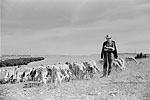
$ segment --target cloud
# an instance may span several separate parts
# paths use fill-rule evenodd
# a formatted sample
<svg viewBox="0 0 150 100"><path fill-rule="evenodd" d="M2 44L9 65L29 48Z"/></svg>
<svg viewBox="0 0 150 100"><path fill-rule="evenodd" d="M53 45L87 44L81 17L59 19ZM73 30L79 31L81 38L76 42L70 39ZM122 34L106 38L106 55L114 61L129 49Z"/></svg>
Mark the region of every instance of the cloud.
<svg viewBox="0 0 150 100"><path fill-rule="evenodd" d="M144 48L148 44L146 41L146 44L142 43L143 39L147 40L149 36L150 27L150 2L147 0L113 0L115 1L109 0L64 0L6 0L1 3L2 9L2 19L1 23L2 31L2 49L3 53L11 53L15 54L19 53L46 54L83 54L98 53L101 48L101 44L106 39L104 38L106 34L112 34L113 38L117 43L118 48L120 52L133 51L132 47L138 47L134 44L141 42L141 48Z"/></svg>
<svg viewBox="0 0 150 100"><path fill-rule="evenodd" d="M72 1L64 0L63 2L51 0L52 1L43 0L45 1L37 0L38 1L33 0L29 1L24 0L18 1L20 0L9 0L11 1L6 0L3 4L3 9L2 26L2 31L6 34L11 32L15 30L26 31L37 31L47 29L62 27L72 26L77 25L81 26L82 25L86 25L97 22L98 21L111 21L109 22L116 20L130 20L141 16L148 15L150 14L146 12L148 12L149 6L142 6L141 8L141 4L138 3L133 0L129 1L122 1L116 0L112 2L111 0L106 1L102 0L101 1L95 0L94 1L88 0L78 1L70 0Z"/></svg>
<svg viewBox="0 0 150 100"><path fill-rule="evenodd" d="M13 9L9 9L9 7L5 6L4 7L2 21L2 28L5 33L9 32L8 31L12 32L10 31L18 30L23 31L30 30L31 32L37 30L37 31L47 29L58 27L62 27L70 24L70 19L72 11L75 7L76 6L73 6L78 4L69 3L69 4L61 2L62 3L51 1L48 2L47 0L45 2L30 0L34 2L34 3L31 2L29 3L25 1L25 3L24 4L23 0L17 2L17 0L10 0L12 1L7 1L7 3L11 3L11 8ZM5 5L6 5L6 3L2 3Z"/></svg>

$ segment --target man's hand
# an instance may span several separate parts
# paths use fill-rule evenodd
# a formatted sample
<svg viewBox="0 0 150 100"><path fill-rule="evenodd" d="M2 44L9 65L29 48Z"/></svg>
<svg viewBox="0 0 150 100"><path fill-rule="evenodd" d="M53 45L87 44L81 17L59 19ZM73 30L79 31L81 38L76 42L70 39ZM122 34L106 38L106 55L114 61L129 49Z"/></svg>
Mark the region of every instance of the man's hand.
<svg viewBox="0 0 150 100"><path fill-rule="evenodd" d="M110 50L114 51L116 49L112 47L109 47L105 46L104 50L106 51Z"/></svg>
<svg viewBox="0 0 150 100"><path fill-rule="evenodd" d="M105 47L104 51L108 51L110 49L106 49Z"/></svg>
<svg viewBox="0 0 150 100"><path fill-rule="evenodd" d="M114 60L117 61L119 60L115 58Z"/></svg>
<svg viewBox="0 0 150 100"><path fill-rule="evenodd" d="M104 63L104 58L102 58L98 61L102 64Z"/></svg>

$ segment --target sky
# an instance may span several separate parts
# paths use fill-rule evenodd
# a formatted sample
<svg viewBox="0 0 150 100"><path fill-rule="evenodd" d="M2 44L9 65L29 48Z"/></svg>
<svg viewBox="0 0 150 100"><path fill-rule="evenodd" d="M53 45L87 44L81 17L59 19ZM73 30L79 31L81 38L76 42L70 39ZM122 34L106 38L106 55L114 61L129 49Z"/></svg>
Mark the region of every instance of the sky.
<svg viewBox="0 0 150 100"><path fill-rule="evenodd" d="M46 55L81 55L96 54L100 54L103 42L105 41L105 35L110 34L115 42L119 53L131 53L129 52L137 53L141 52L146 53L150 53L150 0L1 0L0 6L1 10L0 20L1 26L1 31L0 46L1 54L17 54Z"/></svg>

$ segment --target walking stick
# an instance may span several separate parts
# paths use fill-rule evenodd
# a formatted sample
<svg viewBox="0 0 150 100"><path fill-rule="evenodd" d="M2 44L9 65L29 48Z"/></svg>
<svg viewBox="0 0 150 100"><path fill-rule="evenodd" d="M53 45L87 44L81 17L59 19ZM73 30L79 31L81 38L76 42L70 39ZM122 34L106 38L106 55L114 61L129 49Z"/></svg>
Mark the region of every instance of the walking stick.
<svg viewBox="0 0 150 100"><path fill-rule="evenodd" d="M106 52L106 56L107 64L106 77L108 77L108 72L109 67L108 63L109 65L108 58L108 52Z"/></svg>

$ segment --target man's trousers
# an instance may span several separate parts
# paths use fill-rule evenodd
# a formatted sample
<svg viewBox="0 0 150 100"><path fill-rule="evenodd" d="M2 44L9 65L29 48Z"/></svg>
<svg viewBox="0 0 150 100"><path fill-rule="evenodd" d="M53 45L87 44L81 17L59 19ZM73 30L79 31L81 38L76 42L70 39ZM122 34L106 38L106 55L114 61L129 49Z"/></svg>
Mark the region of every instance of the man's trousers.
<svg viewBox="0 0 150 100"><path fill-rule="evenodd" d="M111 54L107 54L107 55L104 59L103 70L103 74L104 76L109 75L110 75L111 70L112 66L112 59L113 59ZM107 69L107 67L108 67L108 68Z"/></svg>

